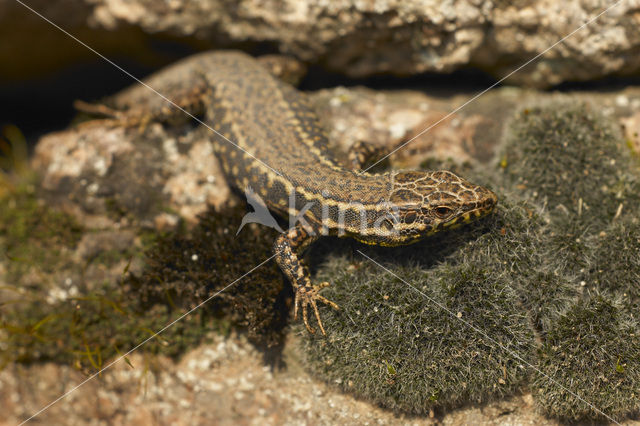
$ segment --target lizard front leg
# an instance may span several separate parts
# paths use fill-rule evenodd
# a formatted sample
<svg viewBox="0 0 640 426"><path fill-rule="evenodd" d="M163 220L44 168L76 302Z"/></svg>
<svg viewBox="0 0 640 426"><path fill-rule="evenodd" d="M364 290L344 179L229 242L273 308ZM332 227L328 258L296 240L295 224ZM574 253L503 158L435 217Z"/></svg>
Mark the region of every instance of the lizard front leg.
<svg viewBox="0 0 640 426"><path fill-rule="evenodd" d="M321 289L326 287L330 284L326 282L316 285L311 284L309 271L300 257L304 250L314 241L319 237L305 230L302 226L298 224L278 236L274 244L275 258L280 268L291 282L295 293L294 304L294 320L297 316L298 310L301 306L302 312L302 318L307 329L311 334L316 331L309 325L308 318L308 306L310 305L313 309L320 329L323 334L326 334L321 321L316 301L320 301L336 309L339 309L338 305L319 294Z"/></svg>

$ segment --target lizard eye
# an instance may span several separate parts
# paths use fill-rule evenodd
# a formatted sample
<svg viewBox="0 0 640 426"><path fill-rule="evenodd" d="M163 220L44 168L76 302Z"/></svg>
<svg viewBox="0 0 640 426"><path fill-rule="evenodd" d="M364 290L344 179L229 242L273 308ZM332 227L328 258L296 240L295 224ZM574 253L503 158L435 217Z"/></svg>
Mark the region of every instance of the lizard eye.
<svg viewBox="0 0 640 426"><path fill-rule="evenodd" d="M443 219L447 217L451 214L453 210L451 208L444 206L439 206L434 209L435 215L439 218Z"/></svg>

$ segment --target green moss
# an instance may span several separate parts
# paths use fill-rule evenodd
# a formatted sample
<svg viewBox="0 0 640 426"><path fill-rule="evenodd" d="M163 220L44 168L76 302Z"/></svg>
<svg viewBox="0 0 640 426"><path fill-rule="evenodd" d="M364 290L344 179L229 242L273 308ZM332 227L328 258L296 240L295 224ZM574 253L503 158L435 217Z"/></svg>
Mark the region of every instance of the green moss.
<svg viewBox="0 0 640 426"><path fill-rule="evenodd" d="M639 357L637 312L638 302L637 284L640 270L637 216L640 196L637 169L614 125L585 105L562 102L524 110L516 115L507 138L502 160L504 183L539 204L549 222L543 243L535 249L539 254L543 273L557 275L574 284L574 295L554 307L561 300L551 287L530 286L530 290L547 293L548 299L543 308L552 308L556 314L542 324L540 368L548 377L538 374L534 381L534 396L546 414L569 420L580 420L606 418L589 404L616 418L627 416L638 410L639 374ZM564 387L579 395L583 400L572 395Z"/></svg>
<svg viewBox="0 0 640 426"><path fill-rule="evenodd" d="M341 310L334 312L323 310L322 315L328 333L327 337L306 337L308 360L316 373L325 380L336 383L348 391L392 409L424 414L434 407L453 407L472 401L478 402L512 393L521 387L528 373L511 354L516 353L530 360L532 338L526 316L511 303L513 294L503 281L497 282L481 270L445 270L438 280L416 268L394 268L396 273L419 292L368 262L361 264L355 272L339 261L332 261L327 267L343 270L326 296L340 304ZM460 319L478 325L487 336L472 331ZM494 315L497 308L503 316Z"/></svg>
<svg viewBox="0 0 640 426"><path fill-rule="evenodd" d="M202 342L210 331L226 332L231 323L247 329L250 339L264 345L280 344L285 323L281 275L273 263L267 264L246 278L237 280L272 255L270 251L273 236L248 227L239 238L235 236L235 230L244 210L238 209L224 214L208 213L201 218L201 223L188 236L179 232L159 237L147 254L145 271L138 276L123 271L123 279L118 283L105 283L94 291L61 301L49 303L45 294L35 291L3 313L0 329L3 349L0 357L2 363L50 360L74 365L88 372L100 368L105 361L131 349L185 313L214 295L211 300L168 328L159 336L150 340L140 350L149 353L161 353L175 357ZM231 284L223 293L217 294Z"/></svg>
<svg viewBox="0 0 640 426"><path fill-rule="evenodd" d="M32 301L6 317L0 327L4 332L2 362L29 362L48 360L73 365L88 372L101 368L106 360L131 349L177 317L179 313L167 306L154 305L143 311L132 296L124 292L117 293L107 286L84 296L52 304L39 300ZM203 328L202 323L206 318L202 311L195 314L177 323L157 338L149 340L142 350L148 353L161 353L171 356L179 355L186 348L203 339L209 329L214 327L210 321Z"/></svg>
<svg viewBox="0 0 640 426"><path fill-rule="evenodd" d="M533 390L537 402L547 414L567 420L606 419L595 408L618 420L640 410L640 336L637 322L631 321L618 304L607 297L598 295L577 304L561 318L547 334L539 357L539 368L548 377L538 374L533 381Z"/></svg>
<svg viewBox="0 0 640 426"><path fill-rule="evenodd" d="M208 309L230 318L234 324L246 327L250 339L259 344L276 345L281 343L285 317L284 297L281 274L275 262L270 262L244 279L237 281L241 277L272 256L271 248L276 234L272 231L261 227L249 226L236 237L235 232L245 211L242 207L220 213L210 212L200 217L199 225L186 237L179 232L159 238L155 248L148 252L146 272L140 277L134 277L128 284L136 294L142 304L166 303L185 309L191 308L218 291L235 282L207 304Z"/></svg>
<svg viewBox="0 0 640 426"><path fill-rule="evenodd" d="M531 309L554 295L541 292L527 300L517 293L519 287L513 285L514 280L524 285L531 273L532 246L536 241L534 230L541 225L537 217L523 205L514 206L504 203L498 214L478 224L438 236L410 247L386 249L357 246L362 251L391 270L407 284L358 254L351 266L344 257L334 257L319 268L317 280L330 280L334 284L322 293L341 307L338 311L321 306L321 314L329 337L309 336L301 325L298 329L304 338L309 363L315 374L327 381L340 383L343 388L392 409L415 413L425 413L434 408L459 406L471 402L479 402L516 392L525 384L529 371L525 365L534 362L535 336L530 317L519 301L526 302ZM512 256L520 256L516 262Z"/></svg>
<svg viewBox="0 0 640 426"><path fill-rule="evenodd" d="M395 410L422 413L438 407L452 407L517 392L532 376L537 402L547 414L564 419L597 419L603 416L561 389L566 386L610 415L620 417L636 412L639 388L638 367L637 282L640 274L637 220L640 192L635 168L613 124L584 105L561 102L526 110L517 114L507 134L498 176L486 170L431 161L422 164L431 169L447 168L501 192L498 213L469 227L435 236L422 243L404 248L385 249L344 245L342 256L332 243L330 260L319 265L316 280L333 282L322 294L340 305L341 311L320 307L328 338L309 336L299 324L311 370L320 377L358 395ZM368 260L361 260L357 248L419 289L422 295ZM612 356L602 356L597 342ZM552 380L534 370L538 365ZM315 252L310 258L323 258ZM496 373L503 366L504 376Z"/></svg>
<svg viewBox="0 0 640 426"><path fill-rule="evenodd" d="M559 224L577 218L586 227L590 226L601 227L611 222L621 205L624 212L637 205L638 197L636 179L629 173L630 157L621 136L615 127L586 104L577 104L569 102L557 102L546 105L522 110L513 120L508 133L502 155L502 163L505 181L514 187L523 195L545 206L552 221Z"/></svg>
<svg viewBox="0 0 640 426"><path fill-rule="evenodd" d="M574 217L573 220L566 220L561 227L555 223L551 223L547 230L546 241L544 245L538 248L541 256L545 262L550 264L550 268L572 277L579 282L584 280L585 274L588 270L590 261L589 258L592 248L589 242L591 235L583 222Z"/></svg>
<svg viewBox="0 0 640 426"><path fill-rule="evenodd" d="M594 246L592 251L588 256L590 268L584 279L587 288L602 291L610 292L620 297L625 305L637 318L640 311L640 222L636 219L628 218L623 220L617 221L601 233L592 237L589 242Z"/></svg>
<svg viewBox="0 0 640 426"><path fill-rule="evenodd" d="M543 333L550 329L559 316L569 308L572 303L576 301L579 295L579 285L572 279L556 271L550 270L542 271L538 269L535 273L530 275L524 282L525 284L518 287L517 291L523 305L527 309L533 323L538 331Z"/></svg>
<svg viewBox="0 0 640 426"><path fill-rule="evenodd" d="M25 274L34 268L44 273L50 273L62 268L70 262L63 252L73 248L82 235L83 229L70 215L47 207L36 197L34 184L29 180L19 184L0 198L0 205L4 206L0 211L0 250L8 256L7 269L7 280L12 281L17 281Z"/></svg>
<svg viewBox="0 0 640 426"><path fill-rule="evenodd" d="M579 284L576 277L566 273L557 264L556 257L549 257L546 249L552 236L549 227L533 205L526 202L511 204L506 196L500 195L501 203L498 213L488 219L484 227L471 225L469 241L452 256L446 259L448 263L459 266L470 265L489 265L494 276L506 275L521 307L526 309L532 324L537 331L544 332L556 318L577 300ZM449 238L445 233L441 238Z"/></svg>

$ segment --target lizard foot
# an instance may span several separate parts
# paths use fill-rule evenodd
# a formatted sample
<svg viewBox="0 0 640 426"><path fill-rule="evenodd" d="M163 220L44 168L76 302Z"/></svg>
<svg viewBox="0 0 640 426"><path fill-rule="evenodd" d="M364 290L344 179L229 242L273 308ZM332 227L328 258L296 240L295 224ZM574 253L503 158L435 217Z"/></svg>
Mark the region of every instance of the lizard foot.
<svg viewBox="0 0 640 426"><path fill-rule="evenodd" d="M326 335L324 328L322 324L317 306L316 301L320 301L338 310L339 306L335 303L318 294L320 290L330 285L327 281L320 284L311 286L301 286L296 289L294 305L294 319L297 319L298 308L301 306L302 310L302 317L305 325L308 331L313 334L316 331L309 325L308 318L308 306L310 305L313 309L320 329L323 335Z"/></svg>
<svg viewBox="0 0 640 426"><path fill-rule="evenodd" d="M89 129L97 127L116 128L114 127L138 128L138 133L142 134L152 120L152 115L143 111L123 111L111 108L105 105L88 103L78 100L74 102L74 106L78 111L102 117L81 122L76 126L81 129Z"/></svg>

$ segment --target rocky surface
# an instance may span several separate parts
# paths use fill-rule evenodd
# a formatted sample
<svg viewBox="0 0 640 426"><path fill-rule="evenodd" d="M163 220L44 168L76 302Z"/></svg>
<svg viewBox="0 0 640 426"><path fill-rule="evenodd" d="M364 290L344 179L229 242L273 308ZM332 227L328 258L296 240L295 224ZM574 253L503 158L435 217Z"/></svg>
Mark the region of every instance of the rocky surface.
<svg viewBox="0 0 640 426"><path fill-rule="evenodd" d="M337 1L312 6L290 2L275 14L277 3L225 2L124 2L96 0L78 4L61 1L29 4L46 14L55 12L59 6L82 8L69 29L91 27L91 38L108 30L117 38L136 30L225 43L268 41L287 53L349 75L361 76L379 72L407 74L428 70L447 71L472 64L502 76L511 65L539 52L588 16L578 1L552 14L553 6L534 2L512 6L461 2L451 9L408 2L355 3L351 8ZM187 122L174 127L153 123L143 127L126 129L105 121L94 121L44 136L35 149L32 165L42 179L35 190L40 200L70 212L87 229L68 254L69 263L59 260L51 270L29 269L19 280L26 289L46 283L51 302L74 298L88 289L77 283L117 282L123 270L141 271L142 261L131 253L143 251L140 228L155 233L179 228L184 220L190 227L209 206L219 208L237 202L224 181L207 140L207 131ZM487 422L542 423L546 420L536 415L529 395L487 405L437 414L437 420L400 417L343 394L308 376L299 365L296 339L292 336L285 349L286 368L273 370L244 338L234 334L226 340L214 335L214 344L197 347L175 362L167 358L136 354L130 357L133 369L123 362L50 410L42 419L52 424L111 421L117 423L263 423L402 423L429 424L436 421L452 424ZM515 88L499 88L465 104L476 93L415 91L382 91L359 87L334 87L309 94L334 144L333 150L344 153L353 142L364 141L389 147L411 141L390 158L393 168L414 168L430 157L457 162L491 163L507 122L519 107L558 97L586 100L621 125L629 146L640 153L640 90L632 87L619 92L550 94ZM624 2L539 63L516 74L524 84L556 83L567 77L588 78L612 72L632 72L637 57L623 54L635 44L634 32L624 26L634 18L631 2ZM0 403L9 423L18 421L83 380L84 375L72 367L50 363L27 366L13 363L0 373ZM7 19L22 6L0 3L0 20ZM0 288L9 283L6 260L0 260ZM51 18L62 23L73 18L54 13ZM30 14L29 26L41 23Z"/></svg>
<svg viewBox="0 0 640 426"><path fill-rule="evenodd" d="M283 52L325 70L353 78L381 74L408 75L476 68L500 79L604 10L608 5L588 0L572 0L561 4L547 0L442 2L426 0L348 1L171 0L163 2L148 0L33 0L24 3L108 57L134 58L139 63L156 66L172 59L152 47L159 41L194 50L237 46L254 53ZM206 133L188 124L173 129L157 124L127 130L101 121L46 135L38 143L32 163L43 179L28 192L37 194L38 204L63 208L85 227L85 232L56 255L45 268L16 268L0 257L0 300L4 309L15 301L11 288L20 288L19 299L34 289L42 290L51 304L81 296L100 283L117 283L124 271L140 273L145 266L139 256L145 245L140 229L156 233L192 226L209 205L219 208L238 202L225 183L212 156ZM479 406L466 407L423 418L395 414L341 392L305 372L297 336L290 334L277 367L243 337L233 331L227 338L213 333L212 342L193 348L177 360L138 351L78 389L35 419L47 424L368 424L557 424L537 413L533 397L528 394ZM489 165L508 119L517 107L564 96L510 88L494 90L450 115L476 93L454 92L434 96L416 91L379 91L358 87L336 87L309 94L339 152L357 141L391 146L413 140L390 159L394 167L418 167L427 157ZM640 69L639 0L623 0L608 12L509 78L509 83L545 88L565 81L588 80L610 75L636 75ZM9 81L39 76L93 58L94 54L15 1L0 2L0 36L12 43L0 43L1 76ZM76 366L48 362L32 364L11 363L0 370L0 425L19 423L88 377ZM629 147L640 154L640 89L630 88L617 92L573 93L569 97L586 100L621 125ZM0 356L5 349L6 329L0 329ZM0 250L7 243L0 235Z"/></svg>
<svg viewBox="0 0 640 426"><path fill-rule="evenodd" d="M466 0L453 2L410 0L348 1L271 1L249 0L236 1L214 0L198 1L186 0L154 1L84 0L80 2L37 0L27 4L89 45L108 55L130 55L143 62L163 61L162 56L152 53L151 41L173 39L183 45L204 49L212 47L243 46L248 49L269 49L296 56L306 62L352 77L362 77L383 73L408 75L425 72L446 72L472 67L482 70L497 78L502 78L535 56L544 52L544 56L509 77L509 82L538 87L546 87L566 81L583 81L610 75L634 75L640 70L640 56L633 54L640 44L638 26L640 1L636 0L621 1L596 20L547 52L549 47L595 17L614 3L574 0L560 3L548 0L523 0L515 2ZM0 57L5 66L1 73L15 77L71 63L92 54L16 2L0 2L0 35L13 41L0 47Z"/></svg>
<svg viewBox="0 0 640 426"><path fill-rule="evenodd" d="M90 125L48 135L38 144L34 158L34 168L43 171L42 189L49 195L52 202L61 202L70 208L80 207L86 219L108 221L115 216L120 216L121 224L127 226L129 218L123 217L122 213L132 213L141 225L169 229L177 224L179 216L192 221L210 205L218 207L229 200L229 192L211 150L211 145L202 138L202 132L190 132L186 129L170 136L163 130L162 125L155 123L147 127L142 134L136 128L127 130L110 126ZM167 205L176 212L167 211ZM134 151L132 143L138 146Z"/></svg>
<svg viewBox="0 0 640 426"><path fill-rule="evenodd" d="M226 339L214 334L212 343L192 349L177 360L137 352L128 357L133 367L122 361L43 413L40 418L48 424L209 424L297 424L301 423L390 424L556 424L538 414L530 395L434 414L434 418L404 417L358 400L316 380L302 370L297 339L291 334L278 369L265 362L264 354L246 342L245 338L234 333ZM94 230L79 239L72 257L78 264L64 266L82 278L83 263L104 253L141 245L134 231L142 227L160 230L174 229L182 218L191 223L208 206L235 202L209 153L206 135L188 126L174 128L153 124L141 129L114 128L105 122L94 122L43 137L36 150L32 165L43 174L40 197L73 213L83 225ZM567 95L547 95L515 89L497 89L449 116L449 112L461 105L473 94L432 97L416 91L381 92L363 88L335 88L309 94L339 151L358 140L393 145L413 138L431 125L438 124L390 158L395 167L413 167L429 156L481 163L490 162L504 127L516 106ZM0 403L5 425L20 421L85 379L86 375L71 366L47 363L31 365L9 364L0 374ZM574 93L573 99L587 99L624 126L631 145L637 138L637 110L640 106L640 90L631 88L619 93ZM128 262L119 261L102 271L99 261L93 263L83 281L115 281ZM50 294L69 298L69 280L61 279L64 269L55 272ZM28 278L36 282L48 274L39 270ZM140 261L133 266L140 271Z"/></svg>
<svg viewBox="0 0 640 426"><path fill-rule="evenodd" d="M54 425L70 424L167 425L171 424L188 425L218 424L223 425L330 424L430 425L442 423L452 425L503 423L550 425L558 424L532 412L532 399L528 394L478 408L470 407L435 418L417 418L394 414L335 391L331 387L313 380L302 368L295 350L285 352L286 368L276 369L264 364L260 353L242 337L235 335L228 339L217 336L212 343L195 349L187 354L177 364L163 357L146 358L138 353L129 357L130 365L122 361L41 413L34 421ZM84 376L71 368L52 364L45 364L31 367L13 366L0 372L0 405L4 408L0 425L17 424L84 380Z"/></svg>

